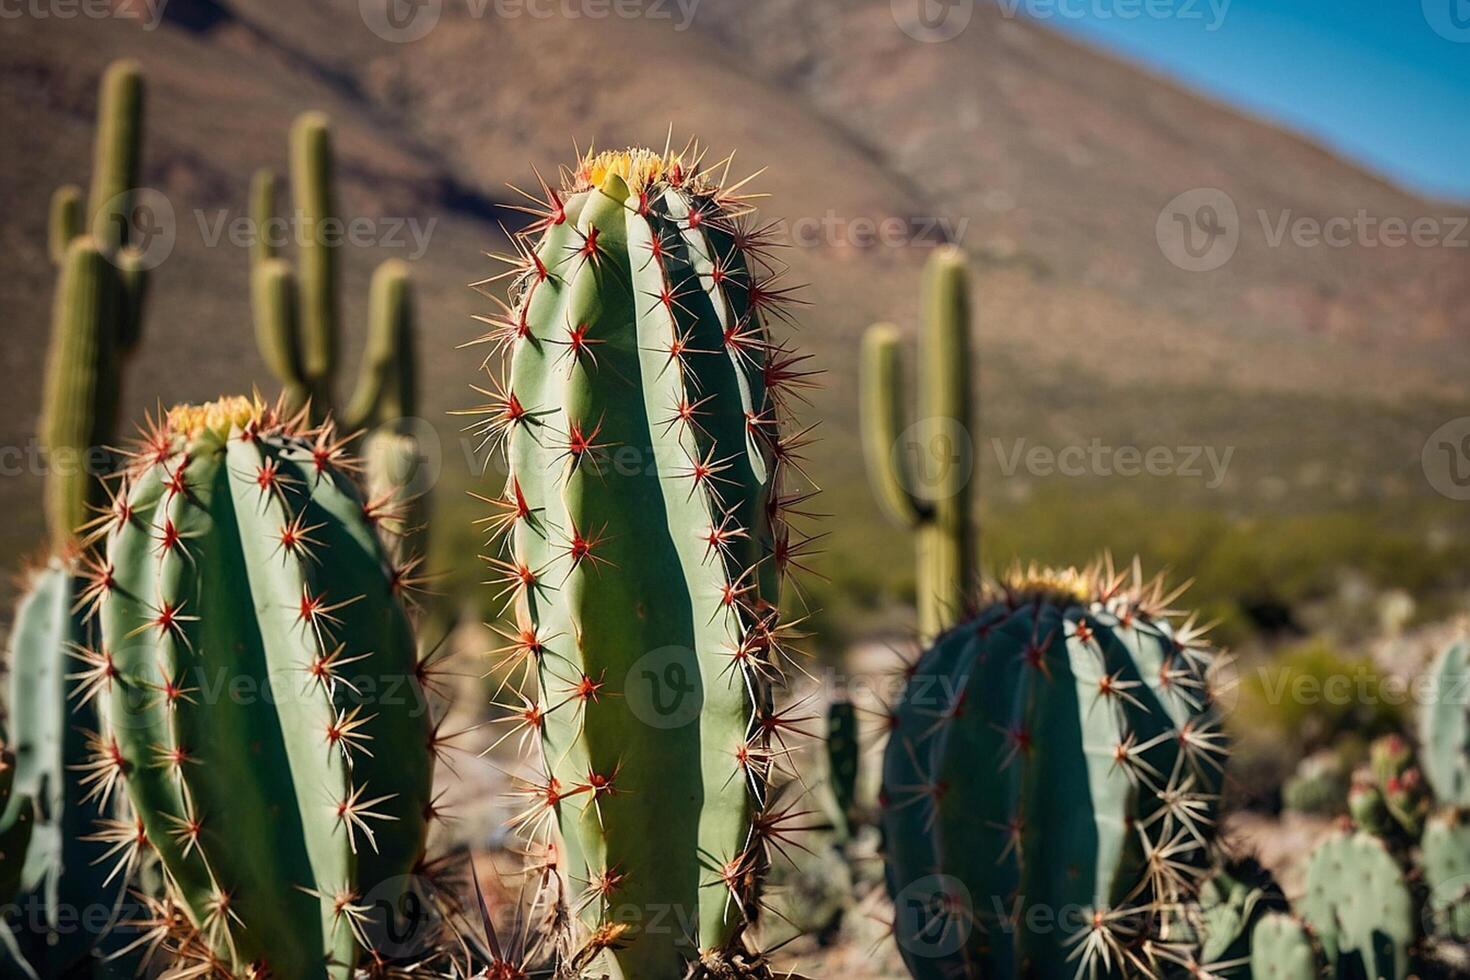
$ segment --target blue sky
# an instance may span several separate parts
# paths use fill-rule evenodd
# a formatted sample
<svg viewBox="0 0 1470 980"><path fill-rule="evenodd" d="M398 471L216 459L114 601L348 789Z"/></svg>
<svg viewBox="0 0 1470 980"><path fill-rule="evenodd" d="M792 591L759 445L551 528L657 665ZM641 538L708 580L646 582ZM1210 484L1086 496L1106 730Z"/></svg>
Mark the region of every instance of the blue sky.
<svg viewBox="0 0 1470 980"><path fill-rule="evenodd" d="M995 0L1008 10L1016 6L1052 26L1175 78L1197 90L1298 131L1410 189L1429 195L1470 201L1470 0ZM1122 14L1153 10L1130 18Z"/></svg>

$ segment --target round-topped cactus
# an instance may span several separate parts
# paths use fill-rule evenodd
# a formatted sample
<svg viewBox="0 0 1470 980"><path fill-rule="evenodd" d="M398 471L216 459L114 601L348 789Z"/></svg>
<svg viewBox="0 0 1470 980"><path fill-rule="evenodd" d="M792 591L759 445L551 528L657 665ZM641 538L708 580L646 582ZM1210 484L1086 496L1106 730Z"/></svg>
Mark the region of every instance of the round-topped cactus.
<svg viewBox="0 0 1470 980"><path fill-rule="evenodd" d="M255 400L238 398L173 410L148 428L114 501L104 559L90 594L101 612L102 644L85 652L82 691L106 703L85 781L103 801L123 787L139 819L132 846L156 849L167 874L171 898L188 933L177 945L204 968L242 977L345 978L382 939L384 909L394 907L424 853L431 798L435 735L410 622L400 593L405 584L378 539L381 511L364 500L349 477L352 466L330 424L309 430Z"/></svg>
<svg viewBox="0 0 1470 980"><path fill-rule="evenodd" d="M557 824L567 847L561 872L592 949L608 951L598 968L635 980L679 980L687 975L732 976L761 968L745 937L761 906L761 882L797 815L774 800L771 784L800 724L773 704L792 638L777 609L782 577L801 566L807 544L786 522L806 498L798 461L805 434L784 431L791 399L809 382L802 358L772 339L767 327L789 297L769 259L770 232L753 223L737 187L722 186L720 167L704 168L697 154L633 150L585 157L559 192L544 184L536 221L519 238L510 305L495 317L485 343L510 354L508 372L492 376L473 431L507 450L509 475L490 519L496 597L515 614L504 659L532 674L512 719L541 746L543 771L528 784L521 826L536 835Z"/></svg>
<svg viewBox="0 0 1470 980"><path fill-rule="evenodd" d="M1016 570L980 595L974 614L943 634L912 664L903 697L891 713L882 798L889 885L896 903L896 936L910 970L918 978L1017 976L1154 976L1168 949L1176 910L1193 897L1210 862L1219 789L1226 748L1213 698L1214 655L1190 621L1176 624L1163 584L1101 565L1085 571Z"/></svg>

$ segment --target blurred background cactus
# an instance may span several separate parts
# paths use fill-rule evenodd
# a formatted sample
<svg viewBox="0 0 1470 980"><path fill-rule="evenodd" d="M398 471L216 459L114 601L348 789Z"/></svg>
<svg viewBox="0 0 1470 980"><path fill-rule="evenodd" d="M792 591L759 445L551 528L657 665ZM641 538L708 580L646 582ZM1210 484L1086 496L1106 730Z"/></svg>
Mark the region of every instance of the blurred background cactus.
<svg viewBox="0 0 1470 980"><path fill-rule="evenodd" d="M133 240L133 196L140 168L144 86L139 66L122 60L105 71L98 93L98 125L90 195L85 210L77 187L59 188L52 201L50 249L58 264L39 436L46 458L45 514L49 538L47 558L29 575L10 636L7 709L15 760L14 791L0 821L10 827L34 814L17 901L4 920L0 959L10 972L43 978L80 976L102 967L92 950L111 925L126 881L98 864L108 845L92 838L100 821L111 817L111 810L82 781L88 731L100 727L95 706L73 702L71 680L77 651L96 647L93 599L106 570L86 553L89 522L109 512L111 502L103 481L116 464L109 447L115 436L123 367L140 340L143 295L148 276Z"/></svg>
<svg viewBox="0 0 1470 980"><path fill-rule="evenodd" d="M916 601L920 637L932 638L961 615L968 590L976 584L979 556L973 512L978 473L978 434L974 428L976 409L971 402L973 388L967 272L964 254L954 247L938 249L926 268L919 338L918 413L910 423L904 403L902 339L895 327L880 323L864 336L862 362L862 437L869 475L878 498L890 518L914 530L917 554Z"/></svg>

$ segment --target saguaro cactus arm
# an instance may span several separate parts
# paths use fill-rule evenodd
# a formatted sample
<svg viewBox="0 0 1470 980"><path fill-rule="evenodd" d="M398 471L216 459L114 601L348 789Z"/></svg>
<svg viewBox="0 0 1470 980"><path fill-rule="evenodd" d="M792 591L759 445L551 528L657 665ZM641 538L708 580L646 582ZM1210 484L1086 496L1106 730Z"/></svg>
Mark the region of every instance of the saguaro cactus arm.
<svg viewBox="0 0 1470 980"><path fill-rule="evenodd" d="M48 252L54 264L60 266L65 259L67 248L73 239L83 233L84 212L81 188L68 184L57 188L51 197L48 219Z"/></svg>
<svg viewBox="0 0 1470 980"><path fill-rule="evenodd" d="M106 251L116 250L129 243L132 195L138 181L144 106L144 88L141 68L136 61L122 60L109 65L101 84L98 117L99 130L94 147L94 162L88 205L89 231L98 238L98 244Z"/></svg>
<svg viewBox="0 0 1470 980"><path fill-rule="evenodd" d="M299 275L302 294L300 309L303 362L308 376L319 391L329 390L335 365L339 331L338 314L337 252L339 243L333 239L331 224L337 220L333 182L333 154L329 118L321 112L307 112L298 117L291 129L291 184L295 219L301 222Z"/></svg>
<svg viewBox="0 0 1470 980"><path fill-rule="evenodd" d="M383 263L375 270L369 293L369 330L358 381L350 401L342 416L344 428L350 431L410 415L416 411L416 367L413 340L413 293L407 263L394 259Z"/></svg>
<svg viewBox="0 0 1470 980"><path fill-rule="evenodd" d="M898 445L901 434L907 426L904 396L902 338L894 325L883 323L870 328L863 338L861 369L861 433L869 475L879 501L893 521L914 528L933 518L933 508L911 490L917 483Z"/></svg>

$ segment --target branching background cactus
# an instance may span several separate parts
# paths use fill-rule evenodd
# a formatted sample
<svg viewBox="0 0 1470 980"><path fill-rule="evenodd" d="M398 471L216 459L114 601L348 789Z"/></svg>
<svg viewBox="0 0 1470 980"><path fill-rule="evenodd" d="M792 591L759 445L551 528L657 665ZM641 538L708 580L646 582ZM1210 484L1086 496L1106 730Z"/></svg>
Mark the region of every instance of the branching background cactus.
<svg viewBox="0 0 1470 980"><path fill-rule="evenodd" d="M105 559L88 589L102 616L102 643L82 653L81 697L107 704L83 784L104 803L123 788L141 822L114 827L117 860L127 863L151 846L167 868L171 901L188 928L171 938L183 960L238 975L343 979L384 934L383 909L395 905L423 858L432 799L433 755L443 746L425 690L434 682L417 653L402 593L414 585L405 566L392 564L376 535L385 513L364 501L349 478L353 465L330 423L311 430L256 401L228 399L197 408L177 408L147 429L110 518Z"/></svg>
<svg viewBox="0 0 1470 980"><path fill-rule="evenodd" d="M44 499L50 551L45 564L31 574L10 635L8 713L15 757L14 792L0 820L8 828L37 817L28 833L17 915L4 922L23 964L13 960L9 942L0 947L0 961L7 971L44 978L83 975L90 952L126 884L96 862L107 853L105 843L90 838L109 811L78 782L87 753L85 730L98 728L95 707L73 703L68 675L76 668L75 651L95 645L95 628L80 608L86 587L85 524L109 503L102 480L114 461L106 450L115 433L123 365L139 341L146 273L130 240L132 193L137 183L142 139L143 81L137 64L125 61L111 65L101 80L91 193L84 212L81 190L69 185L56 191L51 207L50 250L59 267L39 435L48 460Z"/></svg>
<svg viewBox="0 0 1470 980"><path fill-rule="evenodd" d="M915 978L1042 976L1150 976L1164 973L1179 904L1194 898L1211 862L1215 817L1226 747L1212 698L1214 655L1190 620L1177 626L1162 582L1103 566L1083 572L1017 571L982 594L977 613L941 635L911 668L905 694L892 713L883 774L883 821L898 943ZM1052 917L1047 928L1031 928L1033 910Z"/></svg>
<svg viewBox="0 0 1470 980"><path fill-rule="evenodd" d="M258 344L269 369L279 378L293 409L310 401L315 419L334 416L348 433L410 415L415 411L416 361L412 289L406 262L389 259L375 270L370 290L367 345L357 387L340 412L335 389L340 365L340 243L333 237L333 226L339 221L330 122L322 112L306 112L296 119L290 132L290 176L292 215L285 228L299 227L297 270L281 255L273 232L282 225L278 217L278 179L271 170L257 171L251 184L250 215L256 235L251 250L252 303Z"/></svg>
<svg viewBox="0 0 1470 980"><path fill-rule="evenodd" d="M883 323L870 329L864 339L862 362L862 435L869 474L881 504L894 520L915 530L918 557L916 587L920 637L931 639L960 615L970 589L977 584L978 548L972 511L977 462L974 452L969 306L964 255L958 249L947 247L938 250L926 269L920 352L918 419L906 427L901 339L895 327Z"/></svg>
<svg viewBox="0 0 1470 980"><path fill-rule="evenodd" d="M506 444L510 476L489 520L496 596L515 613L500 667L537 680L504 697L514 730L541 744L543 769L527 784L520 826L537 837L557 823L567 848L560 872L591 949L610 952L598 966L628 980L744 975L761 969L745 934L760 912L765 871L802 819L794 806L779 803L772 779L802 731L802 718L775 705L775 690L789 666L793 629L777 611L781 581L800 567L811 544L787 523L808 499L799 453L807 434L783 428L810 375L797 356L767 332L791 297L769 257L770 231L754 223L737 185L724 183L726 163L703 167L700 154L632 150L584 158L559 191L545 184L512 266L512 305L491 318L490 355L509 351L509 370L492 378L471 429L487 444Z"/></svg>

